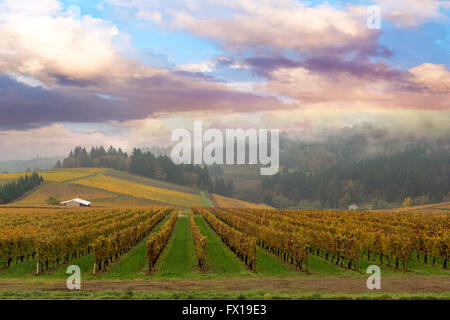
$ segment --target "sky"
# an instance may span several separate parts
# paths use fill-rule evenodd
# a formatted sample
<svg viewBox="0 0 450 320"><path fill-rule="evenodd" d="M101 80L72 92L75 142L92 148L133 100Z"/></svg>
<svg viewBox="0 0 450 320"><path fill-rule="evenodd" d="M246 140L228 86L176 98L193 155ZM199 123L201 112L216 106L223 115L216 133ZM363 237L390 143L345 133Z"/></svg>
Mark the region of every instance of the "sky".
<svg viewBox="0 0 450 320"><path fill-rule="evenodd" d="M403 135L448 136L450 132L450 1L428 0L319 1L273 0L63 0L0 0L0 160L25 159L36 155L53 156L67 154L74 146L113 145L130 151L133 147L171 144L170 137L172 130L192 127L195 120L204 120L204 127L281 129L284 134L307 139L335 129L365 125ZM375 11L380 13L380 28L367 27Z"/></svg>

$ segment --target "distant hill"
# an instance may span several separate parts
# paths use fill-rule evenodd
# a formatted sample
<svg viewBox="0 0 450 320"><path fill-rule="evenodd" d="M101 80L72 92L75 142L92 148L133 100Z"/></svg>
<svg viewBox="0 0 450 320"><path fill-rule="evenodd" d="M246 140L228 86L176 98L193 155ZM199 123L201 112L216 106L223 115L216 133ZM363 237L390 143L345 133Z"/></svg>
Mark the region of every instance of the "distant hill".
<svg viewBox="0 0 450 320"><path fill-rule="evenodd" d="M389 210L388 211L392 212L403 213L407 212L410 213L450 213L450 202L443 202L441 203L431 204L414 206L408 207L397 208ZM382 211L386 211L387 210L382 210Z"/></svg>
<svg viewBox="0 0 450 320"><path fill-rule="evenodd" d="M32 171L37 168L43 170L47 170L52 168L58 160L62 161L64 158L64 156L60 156L58 157L38 157L33 159L27 160L12 160L8 161L0 162L0 172L10 172L8 173L25 172L28 168Z"/></svg>

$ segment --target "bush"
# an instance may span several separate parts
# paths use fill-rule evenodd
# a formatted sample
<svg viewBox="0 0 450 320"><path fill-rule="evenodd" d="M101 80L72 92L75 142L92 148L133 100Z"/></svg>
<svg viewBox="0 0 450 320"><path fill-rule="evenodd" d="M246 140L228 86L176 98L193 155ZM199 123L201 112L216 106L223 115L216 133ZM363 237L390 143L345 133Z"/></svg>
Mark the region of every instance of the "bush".
<svg viewBox="0 0 450 320"><path fill-rule="evenodd" d="M54 196L50 196L46 199L46 203L50 205L56 205L60 204L60 200L58 199Z"/></svg>

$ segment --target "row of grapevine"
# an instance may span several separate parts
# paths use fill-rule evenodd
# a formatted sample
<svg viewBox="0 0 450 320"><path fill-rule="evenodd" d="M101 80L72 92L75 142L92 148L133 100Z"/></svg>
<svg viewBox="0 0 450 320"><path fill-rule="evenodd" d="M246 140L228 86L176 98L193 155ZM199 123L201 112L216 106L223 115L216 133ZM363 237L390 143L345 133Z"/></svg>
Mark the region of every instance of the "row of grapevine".
<svg viewBox="0 0 450 320"><path fill-rule="evenodd" d="M138 210L125 217L118 217L92 225L88 225L70 230L67 230L68 234L59 232L50 234L48 238L42 238L38 240L36 249L37 268L36 273L38 274L46 269L53 268L62 263L66 263L75 258L88 254L92 252L92 245L97 238L102 237L108 237L112 234L140 224L144 222L160 211L148 210Z"/></svg>
<svg viewBox="0 0 450 320"><path fill-rule="evenodd" d="M414 252L418 260L423 256L423 262L427 264L427 258L431 257L433 265L437 259L441 260L444 268L447 268L450 243L450 216L446 214L417 214L407 213L403 214L380 212L365 212L351 213L343 211L331 212L327 214L322 211L306 212L307 220L304 215L294 211L283 211L279 212L284 215L292 215L296 218L291 223L315 230L324 230L323 222L326 221L326 229L335 234L340 233L353 234L356 239L355 242L363 255L367 256L369 260L378 258L381 264L394 264L398 269L401 262L403 270L407 270L408 262Z"/></svg>
<svg viewBox="0 0 450 320"><path fill-rule="evenodd" d="M311 254L319 255L336 264L357 270L360 256L365 255L369 260L377 258L381 264L394 265L399 268L401 262L403 270L407 270L409 260L414 252L418 258L421 254L425 261L431 254L433 263L440 258L445 269L447 265L450 241L449 215L409 214L362 212L333 211L275 210L235 210L229 210L229 212L242 218L249 219L259 225L268 227L274 230L283 231L293 234L300 234L306 239Z"/></svg>
<svg viewBox="0 0 450 320"><path fill-rule="evenodd" d="M158 232L151 234L147 242L146 249L146 257L148 261L148 272L150 273L153 269L161 253L169 240L175 226L179 215L175 212L164 224Z"/></svg>
<svg viewBox="0 0 450 320"><path fill-rule="evenodd" d="M168 210L162 210L149 218L149 219L136 226L126 228L113 234L108 237L101 237L95 240L93 244L94 258L94 262L93 275L100 271L104 271L110 262L116 260L123 254L131 249L145 237L148 235L151 230L169 214L171 210L167 209Z"/></svg>
<svg viewBox="0 0 450 320"><path fill-rule="evenodd" d="M190 211L190 220L191 230L193 238L194 244L195 249L199 266L202 271L205 271L206 267L207 246L208 244L207 238L202 235L199 228L195 222L194 215L193 211Z"/></svg>
<svg viewBox="0 0 450 320"><path fill-rule="evenodd" d="M35 259L37 264L36 273L53 268L60 264L66 263L75 258L91 253L93 248L93 242L100 237L108 238L113 234L121 232L121 238L127 232L127 238L135 239L135 235L140 233L140 227L133 234L132 229L146 222L153 216L164 211L170 211L170 208L156 208L113 210L109 209L65 210L49 212L40 210L21 210L16 213L4 209L0 213L0 266L8 267L13 263L18 264L30 259Z"/></svg>
<svg viewBox="0 0 450 320"><path fill-rule="evenodd" d="M216 233L220 236L222 240L251 270L256 271L256 238L247 235L231 227L223 222L217 218L206 209L194 209L194 213L199 214L203 217Z"/></svg>
<svg viewBox="0 0 450 320"><path fill-rule="evenodd" d="M331 230L328 223L324 220L318 224L322 226L319 228L310 228L296 224L291 217L288 218L274 212L257 212L253 211L243 212L234 211L233 213L249 219L254 219L263 225L269 226L271 229L299 235L308 246L309 254L313 254L323 256L327 261L329 258L331 262L341 266L345 266L349 269L358 270L359 262L359 247L357 241L357 237L353 229L343 233L342 230Z"/></svg>
<svg viewBox="0 0 450 320"><path fill-rule="evenodd" d="M220 219L231 226L249 235L256 237L259 245L266 249L279 258L284 261L295 265L308 273L308 244L305 238L300 233L291 233L280 230L276 230L263 225L259 225L250 218L244 219L240 217L232 212L218 209L212 209L213 214Z"/></svg>
<svg viewBox="0 0 450 320"><path fill-rule="evenodd" d="M20 263L35 257L41 251L44 257L46 251L50 253L57 250L52 244L56 244L66 241L65 249L71 251L58 257L56 255L54 261L60 260L67 263L69 259L77 257L81 253L90 249L85 247L94 239L91 231L102 230L106 225L115 224L126 218L134 217L139 211L122 210L122 211L109 210L105 211L93 211L87 210L84 212L60 212L49 215L45 214L41 215L25 215L20 218L20 213L18 214L20 222L13 225L2 226L0 233L0 261L4 267L9 267L12 262ZM71 240L80 234L85 234L84 239L81 239L82 245ZM11 220L9 215L0 215L0 222ZM22 222L27 220L29 223ZM76 213L80 214L79 218ZM75 250L70 250L70 247Z"/></svg>

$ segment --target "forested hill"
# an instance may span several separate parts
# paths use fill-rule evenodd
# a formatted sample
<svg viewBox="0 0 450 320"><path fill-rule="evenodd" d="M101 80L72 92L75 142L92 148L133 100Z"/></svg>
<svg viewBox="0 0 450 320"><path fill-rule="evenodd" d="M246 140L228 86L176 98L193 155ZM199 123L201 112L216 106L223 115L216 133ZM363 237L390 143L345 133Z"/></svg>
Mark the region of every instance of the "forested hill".
<svg viewBox="0 0 450 320"><path fill-rule="evenodd" d="M193 186L213 191L213 184L209 175L207 168L196 165L175 165L168 156L160 155L155 157L151 151L143 152L139 149L134 149L131 155L129 155L120 149L116 149L112 146L107 149L103 147L93 147L89 152L84 148L77 146L62 163L58 161L54 167L59 168L98 167L105 167L128 172L144 176L150 178L171 182L176 184Z"/></svg>
<svg viewBox="0 0 450 320"><path fill-rule="evenodd" d="M450 137L431 138L405 137L397 137L391 134L385 132L367 131L359 132L354 130L345 134L341 132L337 135L324 138L320 141L312 142L307 142L286 138L280 139L280 166L303 171L313 171L336 165L352 163L356 161L371 159L380 155L390 157L400 153L417 149L424 151L428 154L434 153L450 152Z"/></svg>
<svg viewBox="0 0 450 320"><path fill-rule="evenodd" d="M317 170L282 169L280 173L274 176L263 178L261 186L261 196L266 203L281 206L296 204L302 199L319 200L322 206L332 208L345 207L352 203L360 203L376 199L385 202L401 201L406 197L411 197L420 203L437 202L448 199L450 185L450 152L446 146L438 147L413 147L392 155L379 155L375 157L346 163L344 162Z"/></svg>

